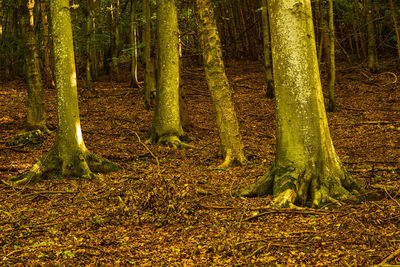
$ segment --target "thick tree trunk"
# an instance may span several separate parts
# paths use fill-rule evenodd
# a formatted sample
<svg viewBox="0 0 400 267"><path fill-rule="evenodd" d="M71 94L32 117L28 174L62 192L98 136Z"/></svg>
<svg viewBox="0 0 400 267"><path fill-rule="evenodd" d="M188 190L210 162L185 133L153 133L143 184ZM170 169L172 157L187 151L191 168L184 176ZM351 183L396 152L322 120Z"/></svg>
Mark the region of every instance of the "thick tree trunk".
<svg viewBox="0 0 400 267"><path fill-rule="evenodd" d="M310 0L269 0L270 20L276 101L276 123L277 149L275 161L269 173L255 183L238 191L238 195L245 195L249 196L269 194L274 194L274 204L282 207L293 206L294 204L307 205L318 207L325 203L348 198L359 189L357 182L345 170L335 152L330 135L326 116L317 60Z"/></svg>
<svg viewBox="0 0 400 267"><path fill-rule="evenodd" d="M266 97L269 98L273 98L274 96L274 87L272 69L271 47L270 38L269 20L268 15L267 4L267 0L262 0L262 21L263 37L264 67L266 82L267 87L266 88Z"/></svg>
<svg viewBox="0 0 400 267"><path fill-rule="evenodd" d="M101 172L117 171L119 167L104 159L99 158L87 150L82 137L79 115L77 91L77 84L75 68L72 32L69 0L54 0L50 5L52 21L52 33L54 45L55 67L55 77L57 93L58 113L58 129L55 143L48 153L26 173L10 180L20 183L27 183L36 181L40 179L53 176L91 178L94 176L92 171Z"/></svg>
<svg viewBox="0 0 400 267"><path fill-rule="evenodd" d="M46 131L45 105L44 104L44 91L42 82L39 58L39 51L35 36L34 25L34 17L33 13L35 4L34 0L27 1L21 1L21 9L23 13L22 18L22 27L26 51L26 78L28 86L27 114L26 123L26 128L29 130L35 130L37 129Z"/></svg>
<svg viewBox="0 0 400 267"><path fill-rule="evenodd" d="M136 1L138 0L131 0L130 27L130 42L132 50L131 53L131 73L130 86L133 88L137 88L139 87L138 83L137 72L137 36L136 15Z"/></svg>
<svg viewBox="0 0 400 267"><path fill-rule="evenodd" d="M178 39L178 25L177 0L159 0L157 3L157 35L158 39L157 86L156 105L152 128L149 133L150 137L146 142L164 144L174 147L186 147L187 145L181 141L186 137L181 124L179 98L179 62Z"/></svg>
<svg viewBox="0 0 400 267"><path fill-rule="evenodd" d="M213 9L209 0L196 0L200 19L199 28L201 33L202 45L202 51L207 81L211 94L217 119L217 125L219 133L222 155L224 159L224 163L220 165L221 169L227 167L233 164L243 164L245 160L240 132L237 118L232 97L232 92L227 78L225 72L222 56L221 45L216 23L214 18Z"/></svg>
<svg viewBox="0 0 400 267"><path fill-rule="evenodd" d="M151 57L151 21L150 4L150 0L143 0L142 4L143 8L144 18L145 20L143 28L143 34L144 52L143 50L145 64L144 79L145 92L144 97L145 109L149 110L151 106L151 96L152 92L156 92L155 66L154 62L154 58Z"/></svg>

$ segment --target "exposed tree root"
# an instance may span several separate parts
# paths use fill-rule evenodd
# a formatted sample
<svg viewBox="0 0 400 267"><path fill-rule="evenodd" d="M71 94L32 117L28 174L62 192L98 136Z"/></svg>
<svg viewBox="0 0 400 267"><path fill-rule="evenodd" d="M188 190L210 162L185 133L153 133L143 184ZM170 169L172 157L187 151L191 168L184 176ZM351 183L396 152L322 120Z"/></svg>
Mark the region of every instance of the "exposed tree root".
<svg viewBox="0 0 400 267"><path fill-rule="evenodd" d="M296 168L291 166L286 168L280 167L278 168L274 167L263 177L254 183L237 191L235 195L242 196L255 196L274 195L273 206L285 208L289 207L293 208L297 205L305 206L320 207L327 203L331 203L340 204L340 201L356 198L354 196L360 189L355 179L350 176L342 167L334 172L334 177L332 172L326 173L310 166L307 168Z"/></svg>
<svg viewBox="0 0 400 267"><path fill-rule="evenodd" d="M37 145L42 145L45 139L45 135L48 133L46 131L42 131L42 130L37 129L35 130L27 131L16 135L13 139L9 144L11 146L16 146L20 147L24 146L28 144ZM46 129L48 132L47 128Z"/></svg>
<svg viewBox="0 0 400 267"><path fill-rule="evenodd" d="M271 99L275 97L274 89L274 85L273 81L268 81L266 91L266 97Z"/></svg>
<svg viewBox="0 0 400 267"><path fill-rule="evenodd" d="M174 148L175 149L183 149L196 148L196 147L187 143L187 142L191 140L190 138L189 138L185 135L180 136L174 135L170 135L158 136L158 135L154 129L151 129L149 133L145 142L145 144L158 144L163 145Z"/></svg>
<svg viewBox="0 0 400 267"><path fill-rule="evenodd" d="M99 157L90 152L83 153L78 151L68 162L60 157L57 148L54 147L27 172L18 176L11 178L10 181L20 185L25 184L33 183L43 179L69 177L74 177L82 179L91 179L95 177L93 172L106 173L120 170L121 168L117 165L105 159Z"/></svg>
<svg viewBox="0 0 400 267"><path fill-rule="evenodd" d="M242 165L245 163L246 159L243 155L237 155L233 156L232 154L233 154L231 149L228 149L225 154L224 162L216 167L216 169L225 169L234 166Z"/></svg>

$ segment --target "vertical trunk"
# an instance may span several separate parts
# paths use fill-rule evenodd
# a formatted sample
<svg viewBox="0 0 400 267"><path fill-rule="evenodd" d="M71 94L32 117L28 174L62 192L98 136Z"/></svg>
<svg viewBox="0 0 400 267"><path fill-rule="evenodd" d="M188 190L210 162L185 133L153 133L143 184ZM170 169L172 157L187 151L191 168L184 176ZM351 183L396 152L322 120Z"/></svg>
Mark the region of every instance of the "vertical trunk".
<svg viewBox="0 0 400 267"><path fill-rule="evenodd" d="M43 39L44 61L44 67L45 81L47 86L54 86L53 75L51 67L51 59L49 37L48 24L48 20L46 2L45 0L40 0L40 5L41 19L43 31Z"/></svg>
<svg viewBox="0 0 400 267"><path fill-rule="evenodd" d="M389 0L391 12L392 14L392 18L396 34L396 39L397 45L398 57L400 61L400 38L398 25L397 18L397 13L394 5L393 0Z"/></svg>
<svg viewBox="0 0 400 267"><path fill-rule="evenodd" d="M157 68L157 89L155 113L153 120L153 126L150 132L150 138L148 142L159 143L174 147L185 147L185 145L180 139L186 136L185 135L181 124L179 98L179 67L178 34L178 23L177 0L159 0L157 3L157 43L158 47L157 51L158 55Z"/></svg>
<svg viewBox="0 0 400 267"><path fill-rule="evenodd" d="M119 0L113 0L111 3L111 34L112 38L111 51L111 72L115 79L115 80L119 81L120 77L119 72L119 62L118 64L119 58L119 4L120 4Z"/></svg>
<svg viewBox="0 0 400 267"><path fill-rule="evenodd" d="M366 0L366 20L367 24L368 40L368 66L371 72L377 72L378 70L378 60L377 55L376 38L374 20L373 22L374 14L372 0Z"/></svg>
<svg viewBox="0 0 400 267"><path fill-rule="evenodd" d="M269 22L267 6L267 0L262 0L262 22L263 36L264 68L267 88L266 89L266 97L269 98L273 98L274 96L274 89L272 69L271 47L270 46L270 35Z"/></svg>
<svg viewBox="0 0 400 267"><path fill-rule="evenodd" d="M323 42L322 40L324 59L325 67L324 69L329 73L330 54L330 50L329 29L329 21L328 23L329 18L329 14L327 5L326 1L322 1L320 2L321 6L320 7L322 12L321 13L322 17L321 18L321 27Z"/></svg>
<svg viewBox="0 0 400 267"><path fill-rule="evenodd" d="M151 56L151 21L150 4L150 0L143 0L142 4L145 22L143 27L143 34L144 52L143 50L145 66L144 79L145 92L144 97L145 108L150 110L151 104L151 93L156 91L155 68L154 60Z"/></svg>
<svg viewBox="0 0 400 267"><path fill-rule="evenodd" d="M229 83L225 73L223 61L220 41L213 12L213 9L209 0L196 0L200 19L199 28L201 33L202 45L202 51L208 86L210 90L216 114L222 155L225 160L220 167L224 168L236 163L243 164L245 160L240 132Z"/></svg>
<svg viewBox="0 0 400 267"><path fill-rule="evenodd" d="M71 21L69 0L55 0L51 2L50 7L52 22L52 30L54 53L54 65L55 69L54 73L57 91L58 123L57 134L55 143L48 153L25 174L13 178L10 180L19 183L30 183L49 176L53 176L90 178L94 177L92 171L103 172L117 171L119 167L106 160L99 158L87 150L83 141L80 123L78 106L77 87Z"/></svg>
<svg viewBox="0 0 400 267"><path fill-rule="evenodd" d="M39 51L35 36L34 25L34 17L33 13L35 4L34 0L30 0L28 1L21 1L21 9L23 13L22 18L22 24L23 36L25 41L26 57L26 78L28 86L27 116L26 126L28 130L32 130L36 129L45 130L46 126L44 96L39 59Z"/></svg>
<svg viewBox="0 0 400 267"><path fill-rule="evenodd" d="M333 0L328 0L329 8L328 12L329 16L329 40L330 42L329 47L330 51L329 56L329 76L328 74L329 82L329 103L328 110L331 112L337 112L337 109L335 103L334 90L335 92L335 80L336 76L335 61L335 30L334 26L333 5Z"/></svg>
<svg viewBox="0 0 400 267"><path fill-rule="evenodd" d="M93 43L94 29L94 0L88 0L87 3L87 8L86 29L86 37L87 35L86 44L86 84L89 90L92 91L93 89L92 81L92 77L93 69L92 71L93 63L93 51L92 53L94 42Z"/></svg>
<svg viewBox="0 0 400 267"><path fill-rule="evenodd" d="M244 195L253 195L274 194L274 205L285 207L295 204L319 206L324 203L349 198L358 188L356 181L345 171L334 149L327 122L317 60L310 0L269 0L270 21L276 100L276 123L277 149L275 161L269 173L252 185L240 190L237 194Z"/></svg>
<svg viewBox="0 0 400 267"><path fill-rule="evenodd" d="M138 88L137 69L137 36L136 15L136 1L138 0L131 0L131 10L130 17L131 21L130 26L130 42L132 50L131 53L131 73L130 86L133 88Z"/></svg>

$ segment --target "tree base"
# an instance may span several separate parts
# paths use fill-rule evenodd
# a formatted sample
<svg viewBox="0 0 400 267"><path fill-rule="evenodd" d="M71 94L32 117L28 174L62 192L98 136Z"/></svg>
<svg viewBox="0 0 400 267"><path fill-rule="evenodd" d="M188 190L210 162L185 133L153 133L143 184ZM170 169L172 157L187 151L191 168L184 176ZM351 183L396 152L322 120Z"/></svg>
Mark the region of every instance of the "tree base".
<svg viewBox="0 0 400 267"><path fill-rule="evenodd" d="M303 206L320 207L327 203L339 203L339 201L354 199L360 188L356 180L349 175L343 167L327 174L317 168L310 167L297 169L291 166L287 167L278 167L273 166L269 172L260 179L254 183L237 191L235 195L251 197L269 195L274 195L273 206L285 208L293 208L299 206Z"/></svg>
<svg viewBox="0 0 400 267"><path fill-rule="evenodd" d="M234 155L233 154L231 149L228 149L225 154L224 161L222 164L218 165L216 169L224 169L235 166L239 166L244 165L246 161L246 157L241 153L238 153Z"/></svg>
<svg viewBox="0 0 400 267"><path fill-rule="evenodd" d="M196 147L186 143L191 141L191 139L186 135L182 135L180 136L171 134L167 135L159 136L154 129L153 127L147 135L147 138L145 142L147 144L158 144L163 145L174 148L175 149L183 149L194 148Z"/></svg>
<svg viewBox="0 0 400 267"><path fill-rule="evenodd" d="M266 97L270 99L273 99L275 96L274 89L274 85L273 81L268 81L267 84L266 93Z"/></svg>
<svg viewBox="0 0 400 267"><path fill-rule="evenodd" d="M34 145L38 145L36 146L42 145L45 139L45 136L47 132L37 129L21 133L16 135L13 139L8 145L21 147L29 144Z"/></svg>
<svg viewBox="0 0 400 267"><path fill-rule="evenodd" d="M90 152L76 152L68 162L62 159L58 152L57 148L55 146L45 155L27 172L18 176L11 178L10 181L18 185L25 184L34 183L43 179L70 177L82 179L91 179L95 177L93 172L106 173L117 171L121 169L119 166L105 159L99 157Z"/></svg>

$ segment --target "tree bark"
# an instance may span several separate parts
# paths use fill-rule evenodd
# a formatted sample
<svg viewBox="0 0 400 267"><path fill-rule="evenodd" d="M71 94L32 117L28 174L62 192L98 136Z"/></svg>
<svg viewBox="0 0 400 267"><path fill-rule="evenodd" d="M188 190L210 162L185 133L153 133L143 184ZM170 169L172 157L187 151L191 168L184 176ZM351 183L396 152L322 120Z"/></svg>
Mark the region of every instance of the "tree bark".
<svg viewBox="0 0 400 267"><path fill-rule="evenodd" d="M120 40L119 31L119 4L120 4L119 0L112 0L111 5L111 34L112 38L111 51L111 72L115 80L118 81L120 80L119 65L119 38Z"/></svg>
<svg viewBox="0 0 400 267"><path fill-rule="evenodd" d="M392 18L396 34L396 39L398 55L399 61L400 59L400 36L399 31L397 18L397 14L396 9L394 5L393 0L389 0L391 12L392 14Z"/></svg>
<svg viewBox="0 0 400 267"><path fill-rule="evenodd" d="M138 83L137 72L137 36L136 15L136 1L138 0L131 0L130 27L130 42L132 50L131 53L131 73L130 86L133 88L137 88L139 87Z"/></svg>
<svg viewBox="0 0 400 267"><path fill-rule="evenodd" d="M268 0L270 20L276 101L276 127L277 149L275 161L269 172L262 178L253 184L241 189L237 193L244 196L255 196L267 194L274 194L274 205L282 207L288 207L296 205L306 205L318 207L328 202L334 202L352 197L352 193L356 193L359 187L356 181L346 171L335 152L330 135L326 116L318 66L310 0Z"/></svg>
<svg viewBox="0 0 400 267"><path fill-rule="evenodd" d="M262 0L262 21L263 37L264 67L266 82L267 87L266 88L266 97L269 98L273 98L274 96L274 87L272 69L271 47L270 38L269 19L267 7L267 0Z"/></svg>
<svg viewBox="0 0 400 267"><path fill-rule="evenodd" d="M151 13L150 0L143 0L142 4L143 6L143 11L145 20L143 28L144 58L145 66L144 77L144 81L145 91L144 98L145 107L148 111L151 106L151 96L152 92L156 92L155 66L154 62L154 58L151 57L151 48L152 50L151 41Z"/></svg>
<svg viewBox="0 0 400 267"><path fill-rule="evenodd" d="M375 26L373 20L373 13L374 15L373 9L372 0L366 0L366 20L367 24L368 40L368 66L370 71L373 72L377 72L378 70L378 63L377 52L376 41Z"/></svg>
<svg viewBox="0 0 400 267"><path fill-rule="evenodd" d="M213 11L213 9L209 0L196 0L200 19L199 28L201 33L203 58L206 76L216 114L222 154L224 161L219 167L222 168L228 167L234 164L243 164L245 160L239 126L232 97L232 92L228 80L226 76L222 57L221 44Z"/></svg>
<svg viewBox="0 0 400 267"><path fill-rule="evenodd" d="M329 21L328 19L329 33L329 73L328 77L329 81L329 101L328 110L331 112L337 112L337 108L336 108L334 92L335 90L335 80L336 76L335 59L335 30L334 23L333 4L333 0L328 0L328 4L329 6L328 11L328 15Z"/></svg>
<svg viewBox="0 0 400 267"><path fill-rule="evenodd" d="M119 167L112 163L104 159L99 158L87 150L83 140L80 123L78 106L77 87L71 21L69 0L56 0L51 2L50 6L52 22L52 31L55 62L55 79L57 92L58 114L58 129L55 143L48 153L26 173L11 179L11 181L24 184L37 181L43 178L58 176L65 177L70 177L91 178L95 176L91 171L100 172L107 172L119 170Z"/></svg>
<svg viewBox="0 0 400 267"><path fill-rule="evenodd" d="M34 8L35 4L34 0L30 0L28 1L21 1L22 19L22 30L25 41L26 57L26 77L28 88L27 110L26 127L29 130L38 130L47 131L45 114L44 93L41 74L39 58L39 51L35 36L34 23Z"/></svg>
<svg viewBox="0 0 400 267"><path fill-rule="evenodd" d="M44 61L44 67L45 79L44 79L47 86L50 87L50 86L54 87L54 83L52 70L51 65L51 59L50 46L49 39L48 20L46 2L45 0L40 0L40 5L41 19L43 31L43 39Z"/></svg>
<svg viewBox="0 0 400 267"><path fill-rule="evenodd" d="M183 130L180 116L179 93L179 62L178 39L178 25L177 0L159 0L157 3L157 34L158 40L157 85L156 103L152 129L151 128L147 142L163 144L176 148L181 147L189 146L183 142L186 136Z"/></svg>

